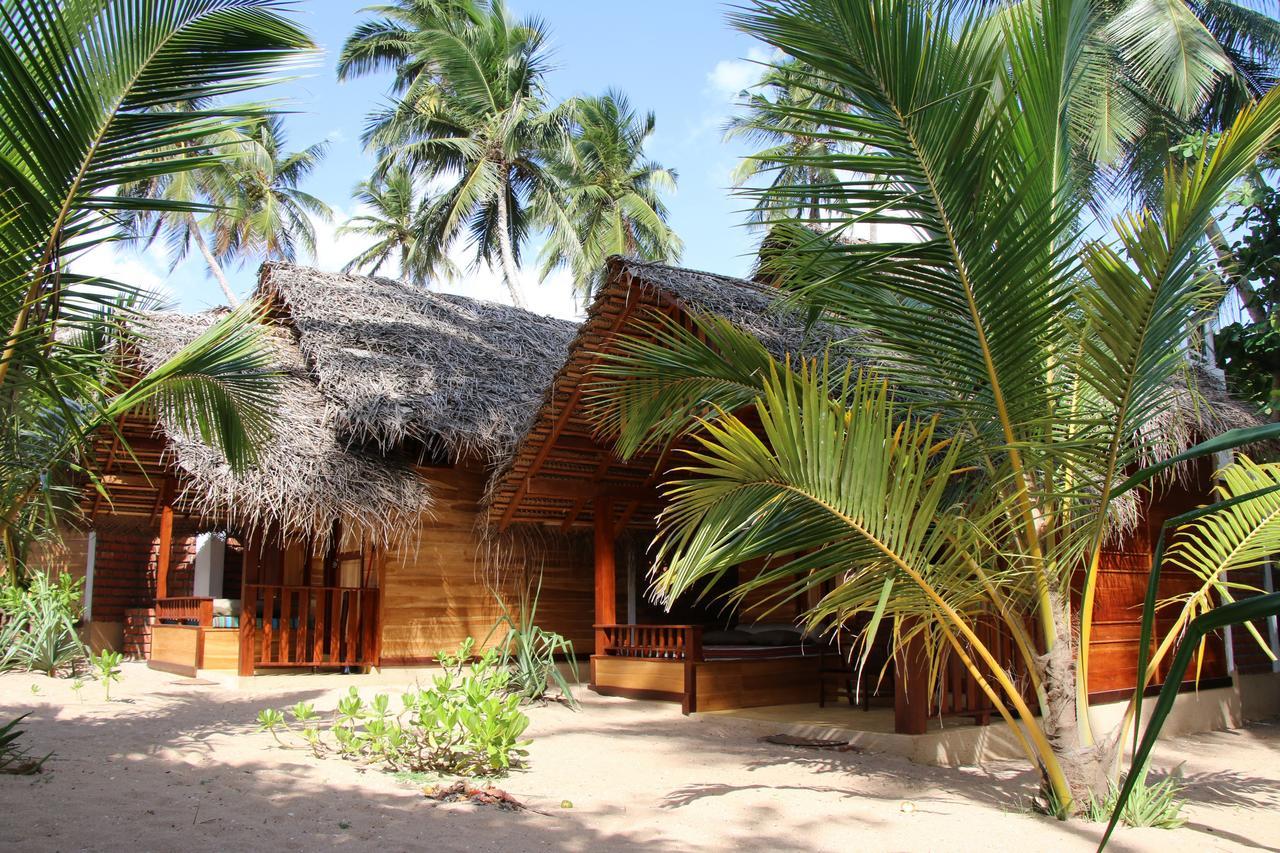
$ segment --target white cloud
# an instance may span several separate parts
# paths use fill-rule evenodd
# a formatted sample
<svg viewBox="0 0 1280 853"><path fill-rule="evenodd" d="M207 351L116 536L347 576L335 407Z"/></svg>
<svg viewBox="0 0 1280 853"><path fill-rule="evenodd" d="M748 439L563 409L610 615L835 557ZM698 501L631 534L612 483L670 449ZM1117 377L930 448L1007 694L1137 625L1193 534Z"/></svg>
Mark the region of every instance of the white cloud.
<svg viewBox="0 0 1280 853"><path fill-rule="evenodd" d="M176 301L176 295L167 282L167 269L162 254L157 254L157 246L140 252L125 243L101 243L75 259L70 269L77 274L107 279L150 292L168 304Z"/></svg>
<svg viewBox="0 0 1280 853"><path fill-rule="evenodd" d="M709 91L725 100L732 101L736 100L740 92L756 84L767 70L767 65L778 61L783 55L776 51L771 52L754 46L749 49L745 59L734 59L720 60L707 75L707 82Z"/></svg>
<svg viewBox="0 0 1280 853"><path fill-rule="evenodd" d="M364 206L359 206L349 211L337 206L332 206L333 218L328 222L313 220L316 237L316 254L314 258L302 260L326 271L339 271L350 260L373 243L372 239L352 234L338 234L338 228L350 218L368 212Z"/></svg>
<svg viewBox="0 0 1280 853"><path fill-rule="evenodd" d="M521 289L529 310L536 313L577 320L582 318L574 297L572 277L566 270L558 270L549 275L544 282L539 283L535 271L523 266L519 274ZM434 284L431 289L496 303L511 304L511 297L500 273L486 265L471 270L471 258L462 248L456 247L450 251L450 256L463 272L452 281L441 281Z"/></svg>

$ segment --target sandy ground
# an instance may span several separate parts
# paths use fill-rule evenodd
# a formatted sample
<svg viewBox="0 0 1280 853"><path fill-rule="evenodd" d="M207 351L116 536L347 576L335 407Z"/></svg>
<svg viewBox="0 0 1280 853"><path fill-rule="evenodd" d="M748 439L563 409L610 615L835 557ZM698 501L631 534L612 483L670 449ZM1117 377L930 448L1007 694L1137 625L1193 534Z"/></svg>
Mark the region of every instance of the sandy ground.
<svg viewBox="0 0 1280 853"><path fill-rule="evenodd" d="M1034 777L1016 765L955 770L917 766L895 756L807 750L761 743L768 726L720 717L684 719L672 705L600 698L584 691L581 712L555 706L533 708L531 767L499 784L545 814L508 812L462 804L440 805L426 800L417 788L380 772L280 748L253 724L258 709L307 700L326 710L336 703L338 680L296 677L238 690L180 679L131 664L107 704L97 683L89 682L77 700L68 681L19 674L0 675L0 720L29 710L27 743L37 751L56 751L43 773L33 777L0 776L0 851L318 850L836 850L847 851L1090 850L1101 827L1081 822L1062 823L1028 812ZM1189 824L1176 831L1122 829L1110 849L1120 851L1280 850L1280 724L1180 738L1158 752L1157 770L1185 761Z"/></svg>

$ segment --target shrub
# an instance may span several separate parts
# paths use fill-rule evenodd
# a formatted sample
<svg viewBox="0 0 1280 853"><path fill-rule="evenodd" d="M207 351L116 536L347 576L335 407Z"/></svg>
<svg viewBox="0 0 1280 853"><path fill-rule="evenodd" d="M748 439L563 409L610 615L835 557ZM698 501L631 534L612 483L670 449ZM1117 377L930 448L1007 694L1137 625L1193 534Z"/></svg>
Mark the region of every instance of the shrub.
<svg viewBox="0 0 1280 853"><path fill-rule="evenodd" d="M1183 825L1185 821L1181 814L1183 803L1180 796L1183 787L1180 772L1176 771L1168 777L1154 784L1150 784L1147 779L1148 768L1144 766L1136 772L1141 774L1121 811L1120 820L1129 826L1175 829ZM1118 784L1113 784L1108 795L1104 800L1092 802L1086 811L1090 820L1101 822L1109 821L1116 807L1120 789L1124 782L1123 777Z"/></svg>
<svg viewBox="0 0 1280 853"><path fill-rule="evenodd" d="M63 669L73 671L86 658L87 651L76 630L76 623L80 619L83 581L62 572L54 582L43 571L32 574L29 585L24 588L8 584L0 592L0 670L25 669L43 672L51 676Z"/></svg>
<svg viewBox="0 0 1280 853"><path fill-rule="evenodd" d="M530 721L519 709L520 696L509 691L509 673L500 665L496 651L490 650L475 661L470 661L475 642L469 638L453 656L441 652L442 673L434 677L431 687L408 689L401 697L402 710L392 713L390 696L381 693L366 703L354 687L340 701L332 717L326 723L309 703L301 702L288 709L264 709L258 713L259 728L269 732L283 745L288 745L281 735L294 734L319 757L333 752L347 759L379 765L391 772L452 774L472 776L499 776L524 763L528 741L520 740Z"/></svg>
<svg viewBox="0 0 1280 853"><path fill-rule="evenodd" d="M517 613L513 612L501 595L496 596L503 612L490 632L490 637L505 628L505 633L497 648L499 659L510 675L508 689L525 701L536 701L544 698L553 683L570 707L578 707L569 684L557 664L557 655L566 660L574 682L579 680L577 663L572 642L558 633L546 630L536 625L536 613L541 587L541 577L536 587L526 588Z"/></svg>
<svg viewBox="0 0 1280 853"><path fill-rule="evenodd" d="M104 689L104 695L105 701L110 702L110 688L112 683L120 681L122 677L120 666L123 659L122 653L104 649L97 655L89 658Z"/></svg>
<svg viewBox="0 0 1280 853"><path fill-rule="evenodd" d="M17 725L28 715L23 714L0 727L0 773L20 775L27 775L39 772L52 753L38 759L31 758L27 749L19 746L18 741L25 731L17 729Z"/></svg>

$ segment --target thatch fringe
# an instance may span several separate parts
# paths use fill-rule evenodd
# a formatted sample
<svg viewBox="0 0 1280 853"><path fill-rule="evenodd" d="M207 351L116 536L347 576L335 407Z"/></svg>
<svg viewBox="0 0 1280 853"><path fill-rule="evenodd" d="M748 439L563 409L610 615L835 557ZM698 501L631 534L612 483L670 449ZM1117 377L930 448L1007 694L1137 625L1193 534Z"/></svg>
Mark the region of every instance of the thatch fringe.
<svg viewBox="0 0 1280 853"><path fill-rule="evenodd" d="M374 542L397 542L431 505L427 483L404 462L349 447L326 414L326 401L318 391L289 329L266 327L266 337L282 377L272 438L258 450L255 464L242 473L234 474L222 453L181 432L177 423L162 423L173 463L185 475L178 501L188 511L244 529L267 530L277 526L284 536L327 538L338 520L349 530L357 530ZM139 324L141 357L144 367L154 367L197 337L220 317L219 311L190 315L156 312Z"/></svg>

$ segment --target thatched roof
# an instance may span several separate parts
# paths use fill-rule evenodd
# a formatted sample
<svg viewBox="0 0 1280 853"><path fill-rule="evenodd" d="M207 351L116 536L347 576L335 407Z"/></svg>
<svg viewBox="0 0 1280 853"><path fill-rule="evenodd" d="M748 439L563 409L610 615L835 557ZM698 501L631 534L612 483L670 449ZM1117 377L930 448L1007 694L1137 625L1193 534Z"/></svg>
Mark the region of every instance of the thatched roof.
<svg viewBox="0 0 1280 853"><path fill-rule="evenodd" d="M554 372L562 363L578 324L511 307L428 290L386 278L346 275L279 263L264 265L258 291L275 302L298 333L299 344L325 398L336 427L349 441L390 449L406 439L443 443L453 454L476 452L489 457L504 455L522 435Z"/></svg>
<svg viewBox="0 0 1280 853"><path fill-rule="evenodd" d="M569 479L591 470L607 471L600 476L621 482L621 463L606 467L603 459L577 444L557 448L558 435L591 433L594 428L577 393L601 351L608 350L627 317L644 318L637 306L711 313L727 319L755 335L776 356L787 354L819 355L832 342L838 355L859 358L853 331L822 323L808 324L806 317L782 307L777 290L768 284L665 265L611 257L604 284L589 307L587 316L529 425L527 434L491 480L486 498L491 520L499 524L570 521L581 524L591 518L591 506L570 492L532 491L534 480ZM1167 458L1200 440L1227 429L1258 424L1249 408L1232 399L1212 376L1197 371L1174 386L1174 402L1136 438L1151 458ZM651 469L658 459L645 455L628 463L633 469ZM607 452L608 436L597 436L601 452Z"/></svg>
<svg viewBox="0 0 1280 853"><path fill-rule="evenodd" d="M567 350L567 356L555 364L554 375L509 458L498 463L486 494L492 520L505 528L509 523L552 519L567 512L580 523L591 518L593 509L577 495L530 495L527 482L543 476L568 479L579 469L591 472L605 461L592 453L608 453L609 437L597 436L598 448L584 448L578 443L562 446L565 432L579 437L596 431L582 404L580 391L600 353L615 346L613 339L624 323L651 320L653 310L713 314L728 320L757 337L774 356L799 353L818 356L829 345L849 337L849 332L820 323L809 329L803 316L779 307L777 290L743 279L615 256L609 259L604 282L588 307L587 316ZM656 458L634 458L625 466L633 469L652 468ZM555 446L545 454L538 451L549 440Z"/></svg>
<svg viewBox="0 0 1280 853"><path fill-rule="evenodd" d="M566 471L592 465L573 447L536 465L537 449L566 407L577 408L576 386L624 317L642 306L717 314L756 335L773 354L818 352L849 334L779 308L774 289L754 282L660 264L612 258L604 285L581 326L507 306L431 292L389 279L333 274L287 264L264 265L258 291L272 301L279 324L268 331L283 378L275 436L250 471L234 475L220 453L164 424L173 461L186 476L182 501L195 512L244 527L278 524L288 533L326 535L337 518L385 541L411 529L429 502L428 485L398 451L405 440L435 443L455 454L476 453L497 472L490 484L489 499L520 501L520 481L559 465ZM1143 439L1183 446L1204 435L1257 420L1205 377L1199 377L1200 401L1189 391ZM217 312L192 315L156 314L145 323L141 356L146 365L155 365L214 323ZM582 510L580 498L565 499ZM584 420L577 432L592 431Z"/></svg>
<svg viewBox="0 0 1280 853"><path fill-rule="evenodd" d="M838 329L826 323L816 323L809 329L804 316L780 306L778 289L758 282L663 264L613 256L609 262L609 281L626 281L630 287L658 291L687 311L712 314L728 320L756 337L776 357L793 354L819 355L828 346L850 338L853 333L848 329Z"/></svg>
<svg viewBox="0 0 1280 853"><path fill-rule="evenodd" d="M340 518L347 529L359 529L376 541L391 541L410 528L430 503L427 483L406 463L353 449L326 413L326 401L317 388L289 329L269 326L267 338L282 378L277 397L279 408L273 418L274 436L258 453L255 465L238 475L232 471L221 452L181 433L176 424L162 422L172 460L181 474L184 488L177 501L189 511L239 527L266 529L275 523L285 535L326 537ZM220 310L196 314L154 313L138 324L142 366L152 368L195 339L221 316Z"/></svg>

